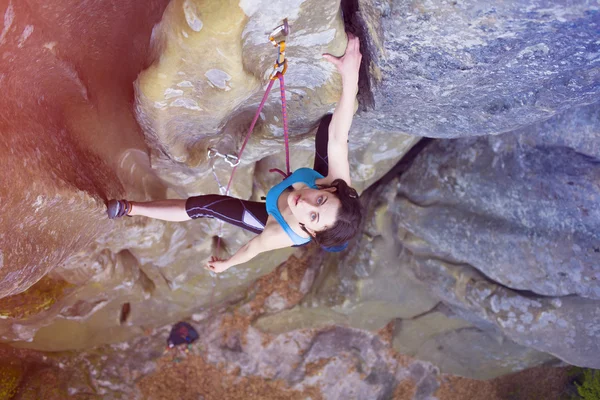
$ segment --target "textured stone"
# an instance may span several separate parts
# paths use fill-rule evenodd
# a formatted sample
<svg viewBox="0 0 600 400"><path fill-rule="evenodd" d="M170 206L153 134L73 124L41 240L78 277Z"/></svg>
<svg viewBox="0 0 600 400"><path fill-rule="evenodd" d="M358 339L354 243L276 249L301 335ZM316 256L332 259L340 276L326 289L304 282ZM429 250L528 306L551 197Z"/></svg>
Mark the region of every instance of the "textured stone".
<svg viewBox="0 0 600 400"><path fill-rule="evenodd" d="M395 326L394 341L394 348L403 354L409 355L419 359L428 361L435 365L442 371L450 371L455 375L465 376L477 379L490 379L554 360L553 356L517 344L507 339L501 334L480 329L459 318L449 318L437 311L412 320L398 320Z"/></svg>
<svg viewBox="0 0 600 400"><path fill-rule="evenodd" d="M54 379L60 378L60 395L51 398L66 398L64 392L75 398L86 395L108 398L146 399L139 386L142 377L159 373L165 368L173 368L171 361L178 362L186 357L201 358L205 362L217 365L222 374L230 373L235 380L250 376L256 376L271 381L281 381L290 389L308 392L313 388L326 399L349 398L360 400L390 399L398 382L409 382L416 388L416 400L429 400L437 388L439 371L430 363L406 359L399 362L391 353L388 346L374 333L339 327L317 331L295 331L267 338L255 329L249 327L237 341L225 340L223 333L226 312L218 317L200 324L194 323L200 334L200 339L189 347L189 355L176 350L164 356L164 345L170 326L158 328L131 340L84 351L43 354L24 353L29 359L18 364L36 365L35 370L25 375L19 390L25 393L50 393L52 383L38 379L38 371L55 371Z"/></svg>
<svg viewBox="0 0 600 400"><path fill-rule="evenodd" d="M340 55L345 45L344 20L360 34L365 63L361 72L360 105L349 139L352 183L361 191L384 175L422 136L453 137L511 134L430 145L405 175L371 202L363 237L344 255L328 255L314 281L311 276L300 292L309 294L296 309L264 316L255 325L275 333L297 328L338 324L377 330L393 319L418 320L442 303L473 327L464 338L453 330L432 338L466 354L456 361L432 348L428 355L456 373L490 376L504 372L460 346L466 343L508 343L493 349L514 369L537 364L551 354L578 365L597 366L598 286L598 108L592 104L598 97L598 6L578 0L564 5L541 0L486 3L474 0L442 3L365 0L350 2L305 0L283 1L159 0L136 2L56 0L50 3L5 1L0 10L5 20L0 37L2 48L0 146L0 280L1 340L48 351L82 349L125 340L192 314L204 320L222 305L239 300L248 284L283 262L294 250L272 252L214 278L202 268L221 234L224 252L233 253L253 236L212 220L175 224L135 217L108 222L103 211L106 198L150 200L219 192L205 153L208 146L236 153L266 85L275 53L265 36L287 16L292 26L287 52L290 64L286 79L293 168L312 165L314 131L322 115L332 111L340 93L340 76L321 56L324 51ZM232 187L232 195L259 200L279 178L267 169L284 165L278 85L274 85ZM354 382L328 391L359 390L368 398L385 397L391 380L380 370L374 385ZM106 361L107 379L91 383L99 393L111 392L110 380L117 376L124 356ZM415 365L413 373L422 384L416 398L428 398L436 387L429 373ZM337 327L334 334L365 349L366 333ZM219 159L214 172L224 185L232 169ZM334 379L357 357L349 356L326 373ZM235 360L251 373L259 372L250 354ZM274 296L266 305L273 313L282 307ZM268 361L273 368L279 356L274 350ZM114 386L128 396L127 387Z"/></svg>
<svg viewBox="0 0 600 400"><path fill-rule="evenodd" d="M598 351L600 318L598 304L600 252L596 251L600 221L597 205L600 200L600 170L598 166L598 105L594 104L567 111L550 120L516 132L498 136L434 142L425 147L397 182L397 198L389 208L390 217L401 226L396 236L397 246L402 246L401 263L408 263L418 280L427 283L435 296L448 305L461 317L493 337L499 332L512 342L556 356L572 364L595 368L599 365L594 353ZM528 362L540 362L544 357L532 354Z"/></svg>
<svg viewBox="0 0 600 400"><path fill-rule="evenodd" d="M408 2L397 0L366 0L360 2L360 11L354 20L369 37L365 41L371 62L369 67L374 109L361 114L353 128L358 131L363 127L408 133L419 136L449 138L503 133L534 124L575 106L595 102L600 92L600 81L597 32L600 21L598 4L581 1L566 3L542 0L502 2L489 2L474 0L441 3L427 0Z"/></svg>
<svg viewBox="0 0 600 400"><path fill-rule="evenodd" d="M515 133L477 139L437 142L428 147L399 181L399 200L395 206L399 223L412 233L437 247L437 251L450 254L453 258L472 265L493 280L511 288L531 291L542 295L561 296L572 294L600 300L600 207L600 173L597 144L600 139L600 125L598 121L598 104L579 110L569 111L549 122ZM583 141L574 141L573 126L581 127Z"/></svg>
<svg viewBox="0 0 600 400"><path fill-rule="evenodd" d="M416 274L429 283L433 291L461 317L489 332L501 332L504 336L518 344L551 354L571 364L594 368L598 368L598 359L592 355L598 350L600 318L597 301L574 296L556 297L535 296L528 292L522 293L508 289L487 279L471 267L418 256L410 261Z"/></svg>
<svg viewBox="0 0 600 400"><path fill-rule="evenodd" d="M600 202L597 165L598 105L590 105L570 110L547 121L513 133L489 137L434 142L427 145L398 180L367 195L365 202L368 211L363 237L344 256L332 255L325 261L322 275L299 309L263 317L257 326L268 331L341 323L366 329L376 329L391 319L400 318L399 327L415 324L440 301L452 307L457 316L465 320L465 328L438 332L440 326L416 325L427 340L422 343L414 341L414 337L398 334L396 347L435 363L445 372L486 379L550 361L553 355L576 365L598 367L593 355L597 350L597 278L600 255L595 250L600 230L596 204ZM490 348L488 358L481 357L475 343ZM448 352L436 350L438 340ZM582 132L577 139L572 132ZM462 347L470 341L472 348Z"/></svg>

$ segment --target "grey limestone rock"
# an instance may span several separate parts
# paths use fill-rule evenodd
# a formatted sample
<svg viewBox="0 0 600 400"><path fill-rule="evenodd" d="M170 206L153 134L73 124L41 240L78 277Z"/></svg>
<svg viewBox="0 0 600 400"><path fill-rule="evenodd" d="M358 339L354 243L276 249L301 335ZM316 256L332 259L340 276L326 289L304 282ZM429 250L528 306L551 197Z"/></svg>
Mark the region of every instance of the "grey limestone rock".
<svg viewBox="0 0 600 400"><path fill-rule="evenodd" d="M354 128L370 127L428 137L451 138L508 132L546 119L571 107L595 102L600 92L598 25L600 21L597 2L573 1L568 3L542 0L527 1L493 2L475 0L438 2L423 0L411 2L396 0L362 0L355 20L368 34L365 40L369 57L373 110L362 114Z"/></svg>
<svg viewBox="0 0 600 400"><path fill-rule="evenodd" d="M395 239L402 248L400 259L409 264L417 279L428 283L434 295L469 322L490 333L498 332L520 345L553 355L572 364L595 368L600 368L597 356L600 340L600 248L600 184L598 104L594 104L567 111L546 122L504 135L431 142L397 181L398 197L389 208L393 218L402 228Z"/></svg>
<svg viewBox="0 0 600 400"><path fill-rule="evenodd" d="M468 263L496 282L514 289L531 291L545 296L563 296L572 294L594 299L600 299L600 185L600 160L595 157L600 136L597 104L578 110L569 111L548 122L519 132L489 137L436 142L426 148L399 181L399 198L395 208L398 214L398 223L411 232L462 262ZM570 125L576 125L584 134L581 142L577 142L577 132L569 132Z"/></svg>

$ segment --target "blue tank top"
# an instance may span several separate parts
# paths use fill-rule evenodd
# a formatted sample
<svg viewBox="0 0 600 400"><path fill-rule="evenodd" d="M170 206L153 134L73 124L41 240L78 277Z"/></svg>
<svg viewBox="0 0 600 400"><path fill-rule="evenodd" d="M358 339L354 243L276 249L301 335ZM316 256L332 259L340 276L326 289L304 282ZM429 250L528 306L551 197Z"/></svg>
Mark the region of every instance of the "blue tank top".
<svg viewBox="0 0 600 400"><path fill-rule="evenodd" d="M303 245L310 242L312 238L306 238L302 237L292 230L288 223L284 219L278 207L278 199L285 190L295 183L303 183L314 189L318 188L315 182L318 179L324 178L321 174L310 168L300 168L295 171L280 183L272 187L267 194L266 199L266 205L267 213L273 216L291 239L295 245Z"/></svg>

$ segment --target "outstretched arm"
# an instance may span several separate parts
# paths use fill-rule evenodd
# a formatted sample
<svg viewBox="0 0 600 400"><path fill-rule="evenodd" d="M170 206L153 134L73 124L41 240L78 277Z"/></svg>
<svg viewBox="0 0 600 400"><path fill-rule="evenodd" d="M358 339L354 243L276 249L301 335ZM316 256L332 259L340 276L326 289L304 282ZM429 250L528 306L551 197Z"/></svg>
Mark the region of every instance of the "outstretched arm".
<svg viewBox="0 0 600 400"><path fill-rule="evenodd" d="M218 273L222 272L233 266L242 264L252 259L261 253L268 251L292 246L293 244L287 235L281 233L279 229L273 229L271 225L267 224L267 226L263 232L251 240L245 245L240 248L234 255L227 260L220 260L215 257L210 258L206 268Z"/></svg>
<svg viewBox="0 0 600 400"><path fill-rule="evenodd" d="M348 155L348 135L351 125L353 117L355 100L358 89L358 82L359 72L362 56L360 52L360 48L359 39L350 33L348 33L348 44L344 55L340 58L325 53L324 57L335 65L340 73L342 78L342 94L333 114L329 127L328 155L329 159L329 166L328 175L325 179L329 182L339 178L345 180L348 185L351 185Z"/></svg>

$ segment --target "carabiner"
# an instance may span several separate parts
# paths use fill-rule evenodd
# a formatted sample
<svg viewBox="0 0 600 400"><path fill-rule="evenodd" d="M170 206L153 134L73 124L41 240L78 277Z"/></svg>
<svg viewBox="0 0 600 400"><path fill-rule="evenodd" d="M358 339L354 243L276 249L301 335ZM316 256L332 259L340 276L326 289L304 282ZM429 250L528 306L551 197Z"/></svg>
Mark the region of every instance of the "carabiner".
<svg viewBox="0 0 600 400"><path fill-rule="evenodd" d="M238 156L231 154L223 154L221 153L217 150L211 147L212 148L208 148L207 155L209 159L211 159L215 157L220 157L232 167L236 167L240 162L240 160Z"/></svg>
<svg viewBox="0 0 600 400"><path fill-rule="evenodd" d="M239 166L240 161L239 157L230 154L226 154L224 158L225 162L226 162L232 167L236 167L238 164Z"/></svg>
<svg viewBox="0 0 600 400"><path fill-rule="evenodd" d="M276 80L279 72L283 76L287 70L287 60L284 60L283 64L282 65L278 65L278 63L275 63L271 74L269 77L270 80Z"/></svg>
<svg viewBox="0 0 600 400"><path fill-rule="evenodd" d="M276 60L274 64L273 70L269 78L270 80L274 80L279 72L283 76L287 70L287 61L285 57L285 53L286 45L285 39L283 39L278 42L275 40L275 36L281 33L284 37L288 35L290 30L287 18L283 20L283 24L279 26L269 35L269 39L274 46L278 48L278 55Z"/></svg>
<svg viewBox="0 0 600 400"><path fill-rule="evenodd" d="M218 151L212 148L208 148L208 150L207 155L210 160L219 154Z"/></svg>
<svg viewBox="0 0 600 400"><path fill-rule="evenodd" d="M276 46L278 45L274 38L277 35L281 32L282 36L288 36L290 31L289 28L288 20L289 19L285 18L280 26L276 27L269 36L269 40Z"/></svg>

